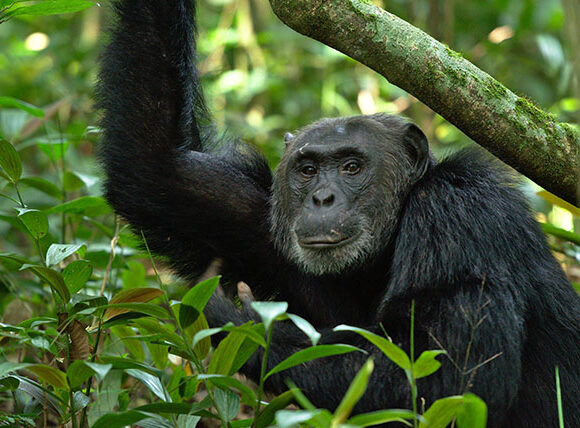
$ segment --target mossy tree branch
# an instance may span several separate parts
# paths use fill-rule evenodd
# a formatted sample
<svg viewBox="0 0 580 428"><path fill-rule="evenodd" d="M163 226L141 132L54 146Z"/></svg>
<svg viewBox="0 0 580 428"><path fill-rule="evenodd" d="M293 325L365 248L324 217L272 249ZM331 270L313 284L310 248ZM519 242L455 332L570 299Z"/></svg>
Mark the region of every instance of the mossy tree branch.
<svg viewBox="0 0 580 428"><path fill-rule="evenodd" d="M578 205L577 197L580 135L572 126L560 122L525 99L518 96L458 54L420 30L394 15L367 2L356 0L270 0L273 10L284 23L299 32L336 49L377 71L391 82L416 97L502 160L546 189L573 204Z"/></svg>

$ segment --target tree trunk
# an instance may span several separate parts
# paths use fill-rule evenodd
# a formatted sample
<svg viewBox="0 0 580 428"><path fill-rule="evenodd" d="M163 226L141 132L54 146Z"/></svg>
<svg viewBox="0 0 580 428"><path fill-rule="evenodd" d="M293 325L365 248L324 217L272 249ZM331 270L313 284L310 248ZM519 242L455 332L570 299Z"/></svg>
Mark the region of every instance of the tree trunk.
<svg viewBox="0 0 580 428"><path fill-rule="evenodd" d="M284 23L299 32L336 49L377 71L391 82L416 97L502 160L546 189L574 205L578 205L578 160L580 141L580 133L568 124L558 122L554 116L543 111L526 99L518 96L457 53L420 30L394 15L367 2L356 0L270 0L273 10Z"/></svg>

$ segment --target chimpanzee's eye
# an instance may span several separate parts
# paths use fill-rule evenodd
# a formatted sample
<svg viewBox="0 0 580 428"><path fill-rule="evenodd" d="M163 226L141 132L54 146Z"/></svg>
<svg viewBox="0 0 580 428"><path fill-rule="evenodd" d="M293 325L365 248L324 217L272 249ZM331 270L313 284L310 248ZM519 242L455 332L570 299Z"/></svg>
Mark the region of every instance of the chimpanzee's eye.
<svg viewBox="0 0 580 428"><path fill-rule="evenodd" d="M342 167L342 172L349 175L354 175L358 174L361 170L361 165L358 161L354 160L348 160Z"/></svg>
<svg viewBox="0 0 580 428"><path fill-rule="evenodd" d="M316 167L312 165L308 164L301 167L300 171L303 176L307 178L310 178L316 175L318 171Z"/></svg>

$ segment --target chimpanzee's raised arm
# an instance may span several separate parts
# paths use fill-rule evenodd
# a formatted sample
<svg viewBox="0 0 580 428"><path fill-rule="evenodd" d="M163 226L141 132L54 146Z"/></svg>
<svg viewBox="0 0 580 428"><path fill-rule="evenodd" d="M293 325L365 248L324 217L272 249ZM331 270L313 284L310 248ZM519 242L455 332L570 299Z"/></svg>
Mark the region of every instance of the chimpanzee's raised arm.
<svg viewBox="0 0 580 428"><path fill-rule="evenodd" d="M261 260L272 251L267 219L271 180L271 173L263 157L247 146L239 147L236 141L219 141L206 109L195 64L195 6L191 0L121 0L114 3L117 20L110 34L111 39L104 51L97 90L98 104L103 113L100 155L106 171L105 195L117 212L127 219L136 230L143 230L153 251L169 257L182 275L191 277L198 274L215 257L223 257L227 267L240 275L239 265L244 272L247 260Z"/></svg>

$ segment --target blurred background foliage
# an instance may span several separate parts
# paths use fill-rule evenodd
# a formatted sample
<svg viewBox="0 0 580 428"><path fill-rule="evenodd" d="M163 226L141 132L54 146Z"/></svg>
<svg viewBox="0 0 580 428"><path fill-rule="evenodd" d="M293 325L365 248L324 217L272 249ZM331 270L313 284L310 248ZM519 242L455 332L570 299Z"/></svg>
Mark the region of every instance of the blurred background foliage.
<svg viewBox="0 0 580 428"><path fill-rule="evenodd" d="M42 261L51 243L84 244L77 254L94 268L83 292L95 295L106 285L108 290L127 289L156 283L151 267L126 227L115 233L115 217L100 197L101 175L94 155L98 134L98 114L94 111L92 96L108 12L107 1L75 14L15 17L0 24L0 137L14 145L23 163L23 176L17 188L0 176L0 254L15 253L33 261ZM208 101L220 128L259 147L274 168L283 152L283 135L322 117L386 112L407 115L425 131L438 157L471 143L467 137L424 105L372 71L332 49L300 35L284 26L272 13L267 0L199 0L199 64ZM455 0L377 0L373 2L419 27L457 51L510 88L565 121L578 124L580 106L574 61L578 62L580 14L577 0L498 0L462 2ZM580 276L578 266L580 258L579 211L524 181L523 185L549 234L554 250L573 281ZM30 274L17 271L23 262L0 258L0 314L4 323L14 324L52 311L50 290ZM50 226L46 234L34 237L16 208L18 202L47 214ZM4 349L5 355L29 344L34 351L51 352L53 344L32 336ZM174 283L173 294L183 294L187 288ZM30 104L15 108L14 99ZM11 1L0 0L0 8ZM71 206L70 201L83 201Z"/></svg>

